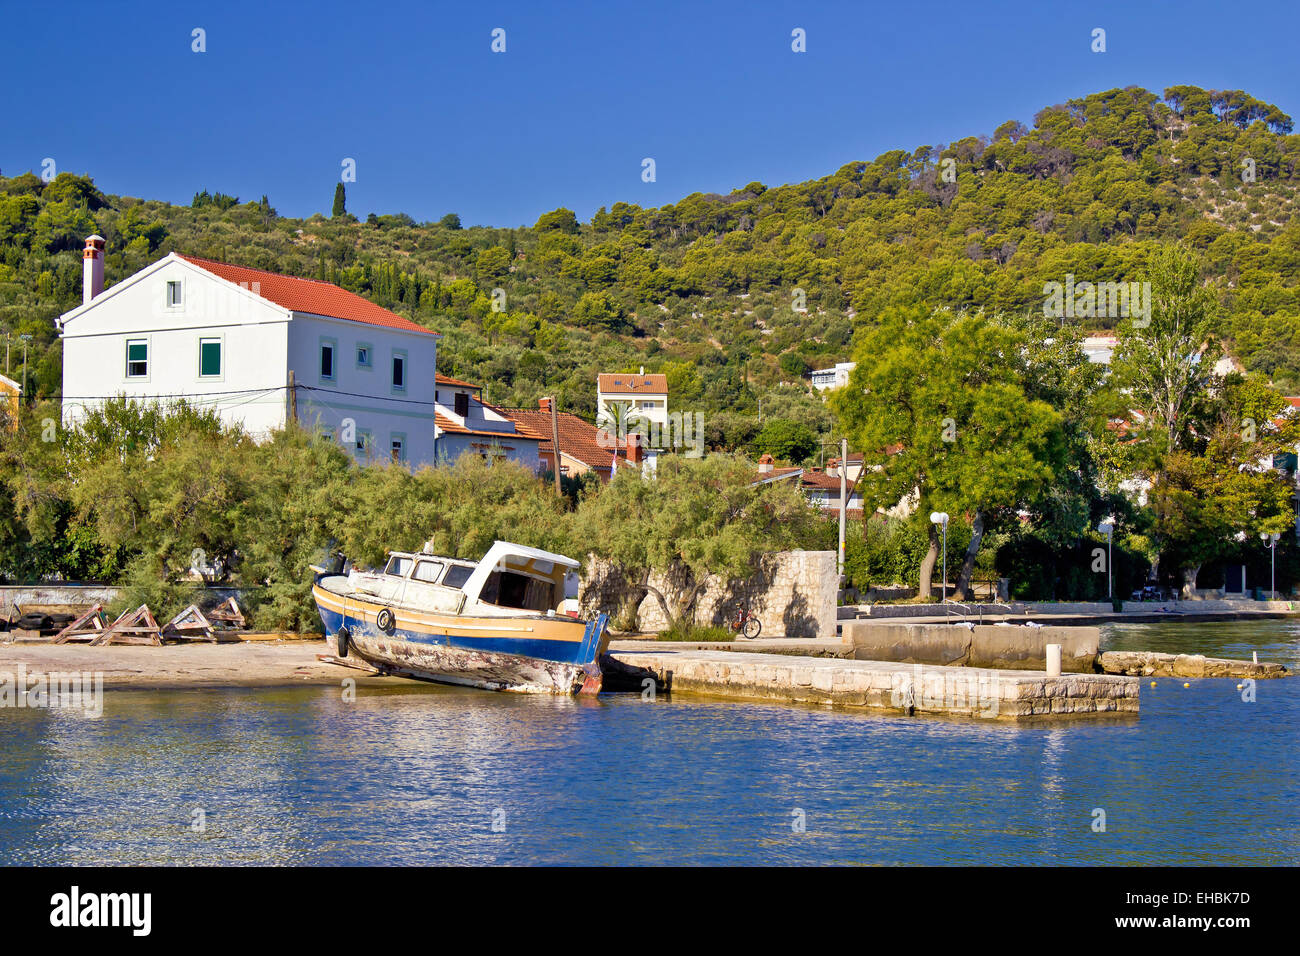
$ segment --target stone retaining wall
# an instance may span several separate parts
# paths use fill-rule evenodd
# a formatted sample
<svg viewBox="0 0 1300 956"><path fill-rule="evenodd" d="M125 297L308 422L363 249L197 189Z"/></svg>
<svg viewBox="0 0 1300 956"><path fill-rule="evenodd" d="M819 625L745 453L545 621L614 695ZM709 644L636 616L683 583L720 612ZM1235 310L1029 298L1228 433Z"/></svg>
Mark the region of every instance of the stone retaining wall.
<svg viewBox="0 0 1300 956"><path fill-rule="evenodd" d="M744 605L762 624L761 637L813 638L835 637L838 582L835 553L831 551L787 551L765 556L758 572L746 580L728 582L713 576L697 605L695 623L721 625L734 617L737 607ZM632 584L609 563L592 556L581 584L579 598L584 612L605 612L615 619L634 592ZM669 625L655 597L649 594L639 603L638 628L647 631L662 631ZM661 589L669 587L666 575L656 571L650 582Z"/></svg>
<svg viewBox="0 0 1300 956"><path fill-rule="evenodd" d="M1089 616L1114 614L1113 607L1109 602L1024 602L1015 601L1005 604L971 604L964 607L953 603L905 604L861 604L841 608L841 617L899 618L920 617L960 617L999 616L1068 615ZM1202 614L1253 611L1283 612L1300 611L1300 602L1280 600L1260 601L1239 598L1171 601L1123 601L1121 614L1159 613L1163 609L1171 612Z"/></svg>

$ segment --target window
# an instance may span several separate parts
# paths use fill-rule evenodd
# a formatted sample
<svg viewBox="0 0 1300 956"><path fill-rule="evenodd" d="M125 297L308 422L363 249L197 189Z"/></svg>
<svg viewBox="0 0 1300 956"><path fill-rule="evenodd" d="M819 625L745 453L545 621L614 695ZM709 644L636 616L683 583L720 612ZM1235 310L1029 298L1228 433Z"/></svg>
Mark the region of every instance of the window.
<svg viewBox="0 0 1300 956"><path fill-rule="evenodd" d="M394 390L400 391L405 389L405 366L406 356L404 352L394 352L392 360L392 386Z"/></svg>
<svg viewBox="0 0 1300 956"><path fill-rule="evenodd" d="M439 576L443 568L442 562L424 561L418 561L411 579L428 583L436 583Z"/></svg>
<svg viewBox="0 0 1300 956"><path fill-rule="evenodd" d="M454 395L454 408L455 414L461 417L467 416L469 412L469 396L467 393L459 392Z"/></svg>
<svg viewBox="0 0 1300 956"><path fill-rule="evenodd" d="M448 569L442 583L446 586L456 588L461 588L469 579L473 572L473 568L460 565L451 565Z"/></svg>
<svg viewBox="0 0 1300 956"><path fill-rule="evenodd" d="M358 368L372 368L372 351L370 344L361 343L357 345L356 354L356 364Z"/></svg>
<svg viewBox="0 0 1300 956"><path fill-rule="evenodd" d="M640 409L644 411L647 410L652 410L657 407L657 403L652 401L642 401L640 404Z"/></svg>
<svg viewBox="0 0 1300 956"><path fill-rule="evenodd" d="M371 439L369 431L358 430L355 439L355 451L363 453L367 452L371 446Z"/></svg>
<svg viewBox="0 0 1300 956"><path fill-rule="evenodd" d="M385 574L406 577L413 563L413 558L394 555L390 559L385 569Z"/></svg>
<svg viewBox="0 0 1300 956"><path fill-rule="evenodd" d="M201 377L218 377L222 375L222 341L218 338L201 338L199 342L199 373Z"/></svg>
<svg viewBox="0 0 1300 956"><path fill-rule="evenodd" d="M336 344L331 340L322 340L320 348L320 379L326 381L335 381L335 352Z"/></svg>
<svg viewBox="0 0 1300 956"><path fill-rule="evenodd" d="M127 350L127 377L148 377L148 345L147 340L138 340L127 340L126 346Z"/></svg>
<svg viewBox="0 0 1300 956"><path fill-rule="evenodd" d="M391 460L395 463L403 463L405 460L405 451L404 447L405 435L394 434L391 439L390 445L391 455Z"/></svg>
<svg viewBox="0 0 1300 956"><path fill-rule="evenodd" d="M170 308L176 308L182 306L182 283L179 281L168 281L166 284L166 305Z"/></svg>

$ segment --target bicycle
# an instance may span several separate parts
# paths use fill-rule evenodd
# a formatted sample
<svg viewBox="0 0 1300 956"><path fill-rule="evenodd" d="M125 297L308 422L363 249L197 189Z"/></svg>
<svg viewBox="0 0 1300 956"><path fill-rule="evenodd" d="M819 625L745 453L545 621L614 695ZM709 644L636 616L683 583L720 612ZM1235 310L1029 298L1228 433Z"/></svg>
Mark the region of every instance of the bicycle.
<svg viewBox="0 0 1300 956"><path fill-rule="evenodd" d="M750 614L747 607L738 607L735 618L728 622L730 629L749 639L756 638L761 631L761 622Z"/></svg>

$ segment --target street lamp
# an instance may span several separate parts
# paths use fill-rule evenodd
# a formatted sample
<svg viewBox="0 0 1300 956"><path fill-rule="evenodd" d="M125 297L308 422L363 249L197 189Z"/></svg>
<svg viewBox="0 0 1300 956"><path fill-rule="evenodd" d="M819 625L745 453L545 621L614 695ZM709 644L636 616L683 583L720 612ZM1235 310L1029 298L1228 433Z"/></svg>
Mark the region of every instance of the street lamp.
<svg viewBox="0 0 1300 956"><path fill-rule="evenodd" d="M943 541L943 577L942 582L943 595L941 603L946 603L947 588L946 573L946 530L949 519L949 514L941 512L931 512L930 519L932 523L941 526Z"/></svg>
<svg viewBox="0 0 1300 956"><path fill-rule="evenodd" d="M1098 531L1106 535L1108 544L1107 551L1108 599L1113 600L1112 567L1112 543L1114 527L1114 522L1113 518L1109 518L1098 525Z"/></svg>
<svg viewBox="0 0 1300 956"><path fill-rule="evenodd" d="M1270 598L1276 600L1275 579L1275 572L1276 550L1277 544L1280 538L1280 533L1273 533L1261 532L1259 536L1264 543L1264 546L1270 550L1271 556L1270 585Z"/></svg>

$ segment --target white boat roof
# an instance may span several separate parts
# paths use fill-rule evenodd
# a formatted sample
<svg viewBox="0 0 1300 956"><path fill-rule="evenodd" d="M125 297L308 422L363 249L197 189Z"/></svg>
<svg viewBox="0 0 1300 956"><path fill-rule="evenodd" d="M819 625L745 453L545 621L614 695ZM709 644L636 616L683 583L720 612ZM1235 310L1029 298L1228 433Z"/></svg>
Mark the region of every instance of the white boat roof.
<svg viewBox="0 0 1300 956"><path fill-rule="evenodd" d="M502 559L508 557L521 557L532 560L544 560L562 566L577 570L580 566L580 562L566 556L538 549L498 540L494 542L480 563L494 567Z"/></svg>
<svg viewBox="0 0 1300 956"><path fill-rule="evenodd" d="M469 602L477 601L490 574L509 558L522 559L522 564L528 561L549 562L552 566L550 572L542 571L543 574L554 574L556 567L575 569L580 568L580 563L572 558L543 550L496 540L480 561L462 589L466 595Z"/></svg>

